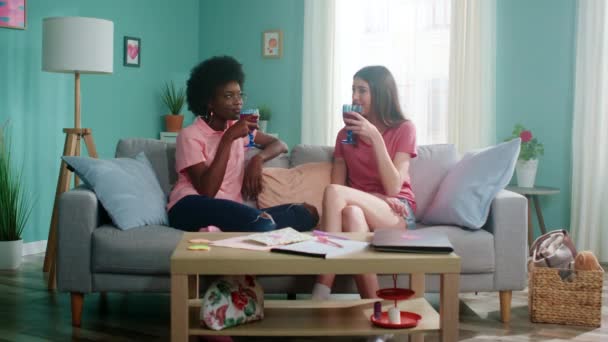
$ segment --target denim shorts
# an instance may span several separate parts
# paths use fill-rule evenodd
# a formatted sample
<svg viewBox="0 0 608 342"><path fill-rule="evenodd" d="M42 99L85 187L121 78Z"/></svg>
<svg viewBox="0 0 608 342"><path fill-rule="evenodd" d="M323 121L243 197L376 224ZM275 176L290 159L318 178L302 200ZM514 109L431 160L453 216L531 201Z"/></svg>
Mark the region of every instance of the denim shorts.
<svg viewBox="0 0 608 342"><path fill-rule="evenodd" d="M407 212L404 216L404 217L406 224L406 228L409 229L415 229L416 227L416 220L414 212L409 203L409 201L404 198L398 198L406 207Z"/></svg>

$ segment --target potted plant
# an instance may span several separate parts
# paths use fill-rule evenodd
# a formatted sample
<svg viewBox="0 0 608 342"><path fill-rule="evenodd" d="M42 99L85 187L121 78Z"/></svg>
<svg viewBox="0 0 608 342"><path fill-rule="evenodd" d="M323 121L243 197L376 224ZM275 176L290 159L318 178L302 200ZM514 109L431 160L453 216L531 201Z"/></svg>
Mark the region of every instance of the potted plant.
<svg viewBox="0 0 608 342"><path fill-rule="evenodd" d="M512 136L506 140L510 140L516 138L521 138L521 145L520 152L516 166L517 183L519 187L534 187L535 179L538 167L538 157L544 155L544 147L542 143L538 142L537 138L533 137L532 132L520 124L516 124L513 129Z"/></svg>
<svg viewBox="0 0 608 342"><path fill-rule="evenodd" d="M0 269L7 270L17 269L21 265L23 244L22 235L24 228L32 210L32 206L24 187L21 173L17 171L11 164L10 139L5 133L6 124L0 128Z"/></svg>
<svg viewBox="0 0 608 342"><path fill-rule="evenodd" d="M259 113L260 115L258 124L260 131L266 133L267 126L268 122L271 118L272 112L269 106L265 104L258 106Z"/></svg>
<svg viewBox="0 0 608 342"><path fill-rule="evenodd" d="M182 128L184 116L180 113L185 102L186 94L183 88L176 90L175 86L173 82L170 83L166 83L161 96L162 100L169 110L169 114L165 115L165 119L166 131L171 132L178 132Z"/></svg>

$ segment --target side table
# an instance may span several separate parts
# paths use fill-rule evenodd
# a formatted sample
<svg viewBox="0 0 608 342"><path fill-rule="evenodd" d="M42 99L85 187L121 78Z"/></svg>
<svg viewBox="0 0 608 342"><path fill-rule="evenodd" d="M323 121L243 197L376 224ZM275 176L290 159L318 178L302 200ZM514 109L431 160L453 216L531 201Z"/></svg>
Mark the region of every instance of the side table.
<svg viewBox="0 0 608 342"><path fill-rule="evenodd" d="M536 186L531 188L525 187L512 186L508 186L506 189L517 193L523 195L527 198L528 202L528 243L529 247L532 244L534 236L533 234L532 211L532 201L533 201L541 233L543 234L547 233L538 197L541 196L558 194L560 192L559 188Z"/></svg>

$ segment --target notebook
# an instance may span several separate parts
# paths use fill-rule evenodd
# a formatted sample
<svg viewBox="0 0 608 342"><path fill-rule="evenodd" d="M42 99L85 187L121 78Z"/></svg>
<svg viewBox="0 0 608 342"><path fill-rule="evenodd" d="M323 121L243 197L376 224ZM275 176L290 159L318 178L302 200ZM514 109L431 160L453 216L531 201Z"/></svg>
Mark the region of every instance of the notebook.
<svg viewBox="0 0 608 342"><path fill-rule="evenodd" d="M376 251L416 253L449 253L453 252L453 247L445 234L438 232L428 230L423 228L414 230L388 229L377 229L374 234L372 241L372 245Z"/></svg>
<svg viewBox="0 0 608 342"><path fill-rule="evenodd" d="M298 242L309 240L314 238L310 235L299 232L291 227L287 227L280 229L276 230L262 233L253 234L248 236L247 239L268 246L285 245Z"/></svg>
<svg viewBox="0 0 608 342"><path fill-rule="evenodd" d="M313 239L283 246L274 247L269 250L272 252L308 256L322 258L331 258L361 251L367 248L369 244L365 242L353 240L329 239L329 243L323 242L316 238Z"/></svg>

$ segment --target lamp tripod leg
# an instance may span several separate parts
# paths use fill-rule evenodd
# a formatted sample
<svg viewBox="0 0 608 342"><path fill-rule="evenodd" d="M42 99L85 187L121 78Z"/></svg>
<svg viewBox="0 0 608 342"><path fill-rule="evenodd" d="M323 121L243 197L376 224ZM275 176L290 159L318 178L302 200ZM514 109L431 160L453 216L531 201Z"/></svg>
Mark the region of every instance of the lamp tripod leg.
<svg viewBox="0 0 608 342"><path fill-rule="evenodd" d="M58 201L61 194L69 190L70 181L72 172L68 170L66 163L61 159L59 177L58 179L49 233L44 265L44 271L49 273L48 282L48 289L50 290L55 289L56 285L55 280L56 254L57 246L58 205ZM77 137L75 134L67 133L64 148L64 156L75 156Z"/></svg>
<svg viewBox="0 0 608 342"><path fill-rule="evenodd" d="M75 156L80 156L81 154L81 149L82 137L79 135L77 135L75 149ZM74 176L74 187L76 187L80 184L80 180L78 176L75 173Z"/></svg>
<svg viewBox="0 0 608 342"><path fill-rule="evenodd" d="M84 134L84 139L85 143L88 153L91 158L98 158L98 154L97 153L95 144L93 140L93 137L91 132L87 132L89 133Z"/></svg>

